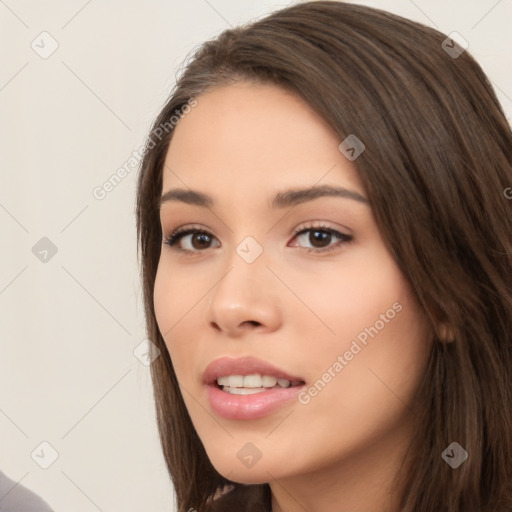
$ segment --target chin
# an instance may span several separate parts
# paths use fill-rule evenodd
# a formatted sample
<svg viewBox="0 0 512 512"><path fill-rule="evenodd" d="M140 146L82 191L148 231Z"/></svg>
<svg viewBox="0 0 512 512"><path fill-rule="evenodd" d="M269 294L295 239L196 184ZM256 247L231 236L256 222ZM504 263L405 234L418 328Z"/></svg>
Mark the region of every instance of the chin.
<svg viewBox="0 0 512 512"><path fill-rule="evenodd" d="M267 483L271 480L274 480L277 476L276 474L279 469L276 465L272 465L264 464L262 460L258 461L253 467L243 467L243 463L235 456L235 462L231 459L226 461L225 456L221 459L211 458L210 460L217 472L227 479L233 482L250 485Z"/></svg>

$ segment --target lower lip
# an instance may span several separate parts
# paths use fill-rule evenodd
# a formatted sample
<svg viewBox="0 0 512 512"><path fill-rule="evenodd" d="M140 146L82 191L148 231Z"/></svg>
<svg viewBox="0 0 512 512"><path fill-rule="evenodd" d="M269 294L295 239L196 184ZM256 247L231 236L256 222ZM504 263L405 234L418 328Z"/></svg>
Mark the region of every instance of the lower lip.
<svg viewBox="0 0 512 512"><path fill-rule="evenodd" d="M296 397L304 385L285 388L273 388L257 393L245 395L231 394L220 389L214 384L207 386L208 399L212 409L219 415L227 419L240 420L251 420L261 418L269 415Z"/></svg>

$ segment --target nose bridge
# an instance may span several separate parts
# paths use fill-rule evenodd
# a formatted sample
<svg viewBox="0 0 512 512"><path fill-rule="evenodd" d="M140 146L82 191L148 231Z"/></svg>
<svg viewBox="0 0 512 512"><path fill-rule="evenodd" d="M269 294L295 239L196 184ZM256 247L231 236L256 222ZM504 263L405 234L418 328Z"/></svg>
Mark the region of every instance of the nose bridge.
<svg viewBox="0 0 512 512"><path fill-rule="evenodd" d="M266 266L266 259L263 247L253 236L246 236L239 244L235 246L231 254L226 257L225 264L226 271L220 281L215 287L213 291L214 296L221 295L225 295L224 300L239 301L248 301L251 297L255 298L258 293L263 291L261 285L265 279L265 274L269 272Z"/></svg>
<svg viewBox="0 0 512 512"><path fill-rule="evenodd" d="M265 259L261 257L264 251L263 245L259 242L254 237L249 235L244 238L236 247L235 252L244 263L251 265L255 263L259 259Z"/></svg>
<svg viewBox="0 0 512 512"><path fill-rule="evenodd" d="M235 247L232 254L226 257L223 276L213 289L210 296L208 312L208 321L217 325L221 330L230 331L236 331L243 324L260 324L273 329L278 322L278 307L274 292L269 281L272 275L267 268L267 259L263 246L253 236L247 236Z"/></svg>

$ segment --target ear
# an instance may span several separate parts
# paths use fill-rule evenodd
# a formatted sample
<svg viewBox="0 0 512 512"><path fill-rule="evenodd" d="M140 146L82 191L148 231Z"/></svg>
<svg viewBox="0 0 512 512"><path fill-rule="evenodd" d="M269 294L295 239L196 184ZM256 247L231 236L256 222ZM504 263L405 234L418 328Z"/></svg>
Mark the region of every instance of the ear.
<svg viewBox="0 0 512 512"><path fill-rule="evenodd" d="M453 342L455 338L454 330L453 329L449 324L445 323L442 323L438 325L438 331L439 339L444 342L449 343Z"/></svg>

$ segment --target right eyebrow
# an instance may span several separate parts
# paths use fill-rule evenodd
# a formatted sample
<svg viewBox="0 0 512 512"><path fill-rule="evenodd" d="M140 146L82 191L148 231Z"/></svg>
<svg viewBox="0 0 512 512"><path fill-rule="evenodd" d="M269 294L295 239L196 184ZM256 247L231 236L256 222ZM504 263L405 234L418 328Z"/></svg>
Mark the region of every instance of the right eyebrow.
<svg viewBox="0 0 512 512"><path fill-rule="evenodd" d="M198 191L181 189L171 189L162 195L160 199L160 208L163 203L171 201L183 202L187 204L195 205L203 207L211 207L213 204L213 199L209 196L205 194Z"/></svg>

